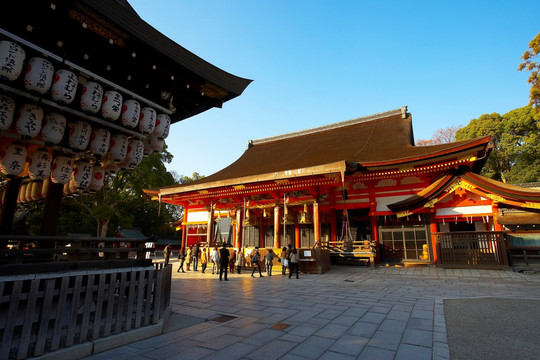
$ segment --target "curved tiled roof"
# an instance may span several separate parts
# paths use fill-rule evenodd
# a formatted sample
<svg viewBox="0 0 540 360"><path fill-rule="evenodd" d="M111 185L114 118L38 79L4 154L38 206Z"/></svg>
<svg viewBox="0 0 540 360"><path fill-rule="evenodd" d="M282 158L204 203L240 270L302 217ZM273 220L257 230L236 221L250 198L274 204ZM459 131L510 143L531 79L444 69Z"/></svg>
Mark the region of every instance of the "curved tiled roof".
<svg viewBox="0 0 540 360"><path fill-rule="evenodd" d="M493 198L500 203L500 206L505 206L517 208L523 208L531 211L540 209L540 190L536 190L519 186L504 183L470 172L466 172L461 174L457 172L450 172L442 175L429 186L420 192L404 200L391 204L387 205L393 212L398 213L405 211L414 212L423 209L428 202L438 199L441 195L446 193L451 186L458 180L463 181L473 186L476 193L486 198Z"/></svg>
<svg viewBox="0 0 540 360"><path fill-rule="evenodd" d="M439 157L461 152L465 152L476 155L487 147L489 137L433 146L414 146L411 115L407 113L407 107L399 109L329 125L248 142L248 147L240 158L227 167L212 175L191 183L174 186L178 188L195 186L199 190L208 187L246 183L242 179L248 178L253 181L319 174L342 172L351 167L362 169L396 168L404 164L421 161L434 162Z"/></svg>

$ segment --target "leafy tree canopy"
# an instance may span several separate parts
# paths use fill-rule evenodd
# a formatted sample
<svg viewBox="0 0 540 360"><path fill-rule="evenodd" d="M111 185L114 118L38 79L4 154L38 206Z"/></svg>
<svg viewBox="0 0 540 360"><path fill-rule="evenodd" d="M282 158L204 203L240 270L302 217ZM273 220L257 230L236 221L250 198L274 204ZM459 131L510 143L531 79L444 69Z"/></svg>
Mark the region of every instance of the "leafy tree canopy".
<svg viewBox="0 0 540 360"><path fill-rule="evenodd" d="M528 83L531 84L530 94L529 96L530 100L529 104L535 109L534 115L537 120L540 120L540 62L534 61L540 57L540 32L529 44L529 50L525 51L522 57L523 61L518 68L519 71L525 70L531 72L528 79Z"/></svg>
<svg viewBox="0 0 540 360"><path fill-rule="evenodd" d="M471 120L467 126L456 132L456 140L464 140L488 135L492 137L490 141L493 149L482 171L482 175L501 181L511 183L523 183L540 181L540 129L534 115L534 110L530 105L510 111L502 116L498 113L484 114L477 119Z"/></svg>

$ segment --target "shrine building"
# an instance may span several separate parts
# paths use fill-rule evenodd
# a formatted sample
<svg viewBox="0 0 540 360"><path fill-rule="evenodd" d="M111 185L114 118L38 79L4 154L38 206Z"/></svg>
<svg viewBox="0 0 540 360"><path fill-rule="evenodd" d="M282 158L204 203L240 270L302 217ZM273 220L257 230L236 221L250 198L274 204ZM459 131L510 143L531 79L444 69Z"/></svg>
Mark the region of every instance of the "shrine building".
<svg viewBox="0 0 540 360"><path fill-rule="evenodd" d="M234 247L248 249L255 247L279 249L289 244L301 249L323 248L329 251L333 260L370 259L374 263L385 262L440 264L454 264L468 266L493 266L508 265L507 252L510 246L506 234L508 229L501 224L505 211L520 211L531 225L539 222L540 191L501 183L478 175L490 153L489 136L457 142L427 146L415 146L411 115L405 106L398 109L320 127L249 141L243 155L230 165L214 174L194 182L147 191L155 200L184 207L184 217L177 227L183 230L183 245L188 246L197 242L212 244L225 242Z"/></svg>

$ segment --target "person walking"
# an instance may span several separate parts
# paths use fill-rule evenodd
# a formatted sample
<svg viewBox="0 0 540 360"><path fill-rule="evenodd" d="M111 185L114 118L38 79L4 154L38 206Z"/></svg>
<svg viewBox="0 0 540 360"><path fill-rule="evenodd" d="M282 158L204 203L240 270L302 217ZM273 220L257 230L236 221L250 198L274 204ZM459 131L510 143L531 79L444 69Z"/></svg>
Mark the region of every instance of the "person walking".
<svg viewBox="0 0 540 360"><path fill-rule="evenodd" d="M186 248L182 247L179 252L178 257L179 261L180 259L180 264L178 269L177 272L181 272L180 271L183 273L185 272L183 267L186 255L185 253L185 249Z"/></svg>
<svg viewBox="0 0 540 360"><path fill-rule="evenodd" d="M224 242L222 247L219 251L220 265L220 271L219 273L220 277L219 277L221 282L223 275L224 272L224 281L228 281L227 275L229 263L229 257L230 255L225 243Z"/></svg>
<svg viewBox="0 0 540 360"><path fill-rule="evenodd" d="M201 267L202 273L205 273L205 271L207 267L208 257L207 248L203 248L201 254Z"/></svg>
<svg viewBox="0 0 540 360"><path fill-rule="evenodd" d="M280 257L282 269L282 275L286 275L286 271L288 266L287 253L287 247L283 247L281 252Z"/></svg>
<svg viewBox="0 0 540 360"><path fill-rule="evenodd" d="M234 249L229 258L229 271L230 273L234 273L235 263L236 263L237 253Z"/></svg>
<svg viewBox="0 0 540 360"><path fill-rule="evenodd" d="M289 274L290 272L290 258L292 251L293 248L291 244L289 243L287 246L286 254L287 264L288 262Z"/></svg>
<svg viewBox="0 0 540 360"><path fill-rule="evenodd" d="M273 258L274 260L275 254L273 250L274 249L269 249L265 257L265 261L266 271L268 276L272 276Z"/></svg>
<svg viewBox="0 0 540 360"><path fill-rule="evenodd" d="M235 264L236 266L237 274L241 274L241 271L244 266L245 262L244 254L242 250L240 248L237 255L236 264Z"/></svg>
<svg viewBox="0 0 540 360"><path fill-rule="evenodd" d="M189 271L190 269L190 265L192 261L192 257L193 245L190 245L187 251L186 256L187 261L186 262L186 270Z"/></svg>
<svg viewBox="0 0 540 360"><path fill-rule="evenodd" d="M199 250L199 243L197 242L193 248L193 254L192 252L193 262L193 269L194 271L198 271L198 260L200 251Z"/></svg>
<svg viewBox="0 0 540 360"><path fill-rule="evenodd" d="M212 262L212 274L216 273L217 275L218 271L219 255L219 254L217 246L215 246L210 255L210 259Z"/></svg>
<svg viewBox="0 0 540 360"><path fill-rule="evenodd" d="M172 250L172 246L173 245L169 244L164 248L164 252L163 252L165 260L164 265L165 267L168 266L170 258L170 257Z"/></svg>
<svg viewBox="0 0 540 360"><path fill-rule="evenodd" d="M292 248L290 257L289 262L289 279L290 279L292 274L296 271L296 279L299 279L298 271L299 263L299 255L296 248Z"/></svg>
<svg viewBox="0 0 540 360"><path fill-rule="evenodd" d="M263 277L261 270L260 257L258 246L257 248L256 246L251 255L251 261L253 269L252 272L251 277L254 277L254 273L257 268L258 268L259 273L260 277Z"/></svg>

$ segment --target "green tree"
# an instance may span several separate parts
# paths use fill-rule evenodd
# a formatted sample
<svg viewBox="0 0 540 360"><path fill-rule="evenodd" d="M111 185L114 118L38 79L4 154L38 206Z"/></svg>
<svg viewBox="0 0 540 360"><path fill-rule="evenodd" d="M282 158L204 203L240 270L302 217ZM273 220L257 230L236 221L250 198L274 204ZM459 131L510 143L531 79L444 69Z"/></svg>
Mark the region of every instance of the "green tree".
<svg viewBox="0 0 540 360"><path fill-rule="evenodd" d="M529 50L525 51L522 57L523 61L518 68L519 71L525 70L531 72L528 79L528 83L531 84L530 94L529 96L530 100L529 105L533 106L535 113L534 115L536 120L540 120L540 62L535 61L540 55L540 32L529 44Z"/></svg>
<svg viewBox="0 0 540 360"><path fill-rule="evenodd" d="M174 176L166 170L165 163L171 161L172 155L165 149L163 153L154 153L143 158L142 162L135 168L130 170L121 170L115 174L106 174L103 187L95 193L64 199L62 209L58 233L63 235L70 232L82 233L82 230L93 229L90 233L100 236L113 236L117 226L141 228L145 235L155 235L168 236L175 233L170 224L173 220L172 211L167 207L163 207L160 212L160 204L150 199L144 194L143 189L163 187L174 184Z"/></svg>
<svg viewBox="0 0 540 360"><path fill-rule="evenodd" d="M537 120L535 120L532 107L529 106L513 110L503 115L496 113L482 115L477 119L471 120L467 126L455 132L457 141L490 135L490 143L493 149L482 171L482 175L501 181L511 183L521 183L539 181L540 177L540 131Z"/></svg>

